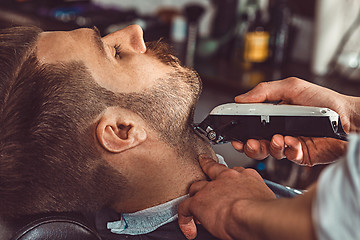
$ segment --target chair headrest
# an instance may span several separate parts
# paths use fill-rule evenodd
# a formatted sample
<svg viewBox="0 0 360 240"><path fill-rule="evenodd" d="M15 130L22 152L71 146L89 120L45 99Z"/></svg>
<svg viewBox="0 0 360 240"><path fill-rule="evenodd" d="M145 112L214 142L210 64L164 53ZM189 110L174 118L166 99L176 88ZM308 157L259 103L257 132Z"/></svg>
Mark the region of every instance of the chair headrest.
<svg viewBox="0 0 360 240"><path fill-rule="evenodd" d="M72 213L57 213L53 214L47 214L36 218L32 218L32 220L26 224L15 233L11 240L56 240L71 239L88 240L101 240L101 239L97 232L82 218Z"/></svg>

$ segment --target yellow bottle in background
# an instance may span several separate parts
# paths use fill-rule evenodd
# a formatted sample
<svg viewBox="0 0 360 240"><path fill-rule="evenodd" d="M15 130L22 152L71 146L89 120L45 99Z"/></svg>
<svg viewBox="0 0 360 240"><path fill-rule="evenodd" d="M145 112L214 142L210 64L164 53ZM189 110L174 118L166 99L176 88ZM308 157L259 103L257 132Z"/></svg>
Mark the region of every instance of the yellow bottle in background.
<svg viewBox="0 0 360 240"><path fill-rule="evenodd" d="M260 63L264 62L268 59L269 55L269 40L270 36L269 32L263 31L255 31L253 32L248 32L245 37L244 50L244 58L245 62L256 63Z"/></svg>
<svg viewBox="0 0 360 240"><path fill-rule="evenodd" d="M243 55L245 66L254 63L263 63L267 61L269 57L269 47L270 33L266 29L265 25L261 18L261 12L257 10L255 19L249 27L248 31L244 37L244 50Z"/></svg>

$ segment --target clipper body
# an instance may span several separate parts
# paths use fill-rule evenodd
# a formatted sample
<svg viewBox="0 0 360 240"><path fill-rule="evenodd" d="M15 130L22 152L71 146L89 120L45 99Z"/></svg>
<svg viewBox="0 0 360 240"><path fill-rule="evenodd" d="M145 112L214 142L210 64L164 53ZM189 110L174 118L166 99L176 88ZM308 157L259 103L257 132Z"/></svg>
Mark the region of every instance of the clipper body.
<svg viewBox="0 0 360 240"><path fill-rule="evenodd" d="M231 103L218 106L212 110L208 116L200 123L194 125L194 130L200 135L208 139L211 143L216 144L225 143L231 141L245 141L249 139L271 139L273 135L278 134L286 136L323 137L327 137L346 140L347 136L342 126L339 115L335 112L327 108L298 106L294 105L278 105L262 103L250 104L244 104Z"/></svg>

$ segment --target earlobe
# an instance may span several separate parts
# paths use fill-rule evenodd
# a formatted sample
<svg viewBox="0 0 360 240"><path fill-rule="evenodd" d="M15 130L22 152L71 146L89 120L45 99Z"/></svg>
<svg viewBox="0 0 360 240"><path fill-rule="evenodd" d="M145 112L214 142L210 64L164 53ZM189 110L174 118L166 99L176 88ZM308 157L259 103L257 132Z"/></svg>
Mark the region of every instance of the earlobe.
<svg viewBox="0 0 360 240"><path fill-rule="evenodd" d="M110 115L106 114L100 119L96 129L96 136L100 145L107 151L113 153L120 153L127 150L135 147L139 145L146 140L147 136L145 129L142 125L134 121L122 119L122 117L118 115L110 114Z"/></svg>

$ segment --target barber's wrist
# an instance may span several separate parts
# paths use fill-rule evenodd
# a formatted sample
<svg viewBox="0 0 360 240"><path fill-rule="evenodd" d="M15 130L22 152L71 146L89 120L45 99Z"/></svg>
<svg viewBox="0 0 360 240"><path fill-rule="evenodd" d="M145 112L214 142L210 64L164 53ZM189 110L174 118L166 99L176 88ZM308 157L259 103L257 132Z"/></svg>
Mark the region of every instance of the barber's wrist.
<svg viewBox="0 0 360 240"><path fill-rule="evenodd" d="M347 102L349 102L348 107L349 105L349 109L350 127L350 132L360 133L360 97L348 97L349 101Z"/></svg>
<svg viewBox="0 0 360 240"><path fill-rule="evenodd" d="M314 232L312 225L311 208L314 190L310 190L306 195L291 199L280 199L257 201L244 200L235 204L232 217L235 221L238 227L229 226L233 232L229 231L231 236L234 236L233 239L266 239L272 240L287 239L315 239ZM238 238L235 236L242 236Z"/></svg>
<svg viewBox="0 0 360 240"><path fill-rule="evenodd" d="M266 218L266 208L265 206L268 201L274 201L272 200L263 200L259 201L253 200L240 200L233 204L232 213L230 218L229 233L234 239L250 239L259 240L264 239L264 221Z"/></svg>

